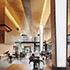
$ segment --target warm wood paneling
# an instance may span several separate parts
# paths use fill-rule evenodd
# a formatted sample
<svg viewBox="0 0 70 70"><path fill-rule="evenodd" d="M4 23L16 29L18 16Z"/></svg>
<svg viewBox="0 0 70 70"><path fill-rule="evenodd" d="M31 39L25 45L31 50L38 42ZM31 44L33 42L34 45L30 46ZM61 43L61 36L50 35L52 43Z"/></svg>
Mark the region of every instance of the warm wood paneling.
<svg viewBox="0 0 70 70"><path fill-rule="evenodd" d="M4 6L0 0L0 24L4 24L4 14L5 16L4 11Z"/></svg>
<svg viewBox="0 0 70 70"><path fill-rule="evenodd" d="M0 43L4 43L5 39L5 32L4 31L0 31Z"/></svg>

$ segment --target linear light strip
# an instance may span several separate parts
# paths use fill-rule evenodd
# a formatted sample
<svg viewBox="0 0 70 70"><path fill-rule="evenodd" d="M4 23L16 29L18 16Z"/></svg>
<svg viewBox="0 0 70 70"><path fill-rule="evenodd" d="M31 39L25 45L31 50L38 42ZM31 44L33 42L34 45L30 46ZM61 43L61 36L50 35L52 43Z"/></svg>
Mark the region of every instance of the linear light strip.
<svg viewBox="0 0 70 70"><path fill-rule="evenodd" d="M45 0L44 2L43 9L41 17L40 25L46 26L45 25L46 23L50 14L50 0ZM48 5L48 3L49 3L49 4Z"/></svg>
<svg viewBox="0 0 70 70"><path fill-rule="evenodd" d="M16 21L7 8L6 6L5 8L5 13L8 17L13 23L16 27L20 29L20 27Z"/></svg>
<svg viewBox="0 0 70 70"><path fill-rule="evenodd" d="M47 0L44 1L43 11L42 12L40 24L42 25L42 23L44 15L47 2Z"/></svg>
<svg viewBox="0 0 70 70"><path fill-rule="evenodd" d="M44 16L43 14L44 14L47 2L47 0L45 0L44 3L42 14L41 19L42 20Z"/></svg>

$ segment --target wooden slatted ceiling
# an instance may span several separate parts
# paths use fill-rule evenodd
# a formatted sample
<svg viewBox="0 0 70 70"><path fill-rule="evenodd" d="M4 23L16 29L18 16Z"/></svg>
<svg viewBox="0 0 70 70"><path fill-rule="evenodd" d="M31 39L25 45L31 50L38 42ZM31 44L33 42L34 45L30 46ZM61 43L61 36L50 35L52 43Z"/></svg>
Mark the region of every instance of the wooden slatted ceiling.
<svg viewBox="0 0 70 70"><path fill-rule="evenodd" d="M4 14L5 16L4 11L4 4L2 4L2 0L0 0L0 24L4 24Z"/></svg>
<svg viewBox="0 0 70 70"><path fill-rule="evenodd" d="M6 6L11 14L15 19L16 20L18 25L21 26L22 26L22 24L24 20L24 14L22 9L21 4L19 1L19 0L16 1L12 0L7 0L5 1L6 5Z"/></svg>
<svg viewBox="0 0 70 70"><path fill-rule="evenodd" d="M26 24L26 22L25 22L25 16L26 14L25 14L26 12L24 11L24 7L22 6L22 3L21 0L5 0L6 3L6 6L11 14L15 19L21 28L22 27L24 29ZM31 18L32 18L31 32L34 35L38 32L39 26L40 25L40 20L41 20L42 10L43 10L43 5L44 5L44 2L45 0L30 0L30 5L31 7L29 9L31 9ZM9 26L13 28L13 32L15 32L14 30L17 29L15 27L8 17L5 17L5 24L8 24ZM50 33L49 31L50 31L51 28L50 28L50 25L51 23L48 23L48 21L46 22L44 34L47 36L47 34L46 33L48 33L49 32ZM1 2L0 7L4 4ZM1 20L0 21L3 21L2 18L0 18ZM1 16L1 13L4 13L2 12L0 13ZM2 11L1 8L0 11ZM0 1L2 1L2 0L0 0ZM26 32L28 32L28 30ZM26 15L29 16L29 15ZM47 15L46 15L47 16ZM4 17L4 16L3 16ZM17 31L16 31L17 32ZM13 34L13 33L12 34ZM17 34L17 33L16 34Z"/></svg>
<svg viewBox="0 0 70 70"><path fill-rule="evenodd" d="M38 25L39 27L41 16L43 8L44 0L31 0L31 8L32 16L33 24L37 26Z"/></svg>

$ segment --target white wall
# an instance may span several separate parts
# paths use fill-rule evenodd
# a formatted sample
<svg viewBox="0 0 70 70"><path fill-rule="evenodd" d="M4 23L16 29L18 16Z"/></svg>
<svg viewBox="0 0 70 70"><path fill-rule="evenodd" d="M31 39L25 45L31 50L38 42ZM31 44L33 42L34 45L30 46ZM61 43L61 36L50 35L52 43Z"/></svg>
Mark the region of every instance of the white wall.
<svg viewBox="0 0 70 70"><path fill-rule="evenodd" d="M15 32L16 33L12 32L5 32L5 43L10 44L14 44L17 39L18 39L19 35L19 34Z"/></svg>

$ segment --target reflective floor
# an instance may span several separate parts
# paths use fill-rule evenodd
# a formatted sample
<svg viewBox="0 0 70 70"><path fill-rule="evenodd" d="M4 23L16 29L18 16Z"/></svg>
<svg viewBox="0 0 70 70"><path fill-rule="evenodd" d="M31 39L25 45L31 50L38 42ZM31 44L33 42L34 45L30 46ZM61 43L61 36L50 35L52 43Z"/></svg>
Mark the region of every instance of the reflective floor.
<svg viewBox="0 0 70 70"><path fill-rule="evenodd" d="M29 65L29 53L26 57L21 60L20 59L16 60L18 59L12 59L12 64L11 62L10 64L8 59L2 60L0 60L0 70L33 70L33 63L30 63ZM49 62L43 64L45 65L41 64L40 63L40 68L43 70L51 70L51 60L49 60Z"/></svg>
<svg viewBox="0 0 70 70"><path fill-rule="evenodd" d="M22 58L22 60L18 59L19 60L15 59L12 59L12 63L9 63L9 59L1 60L0 61L0 70L33 70L33 63L30 63L29 65L29 54L27 54L25 58ZM38 70L52 70L52 60L48 59L48 61L45 61L43 66L43 64L40 64L40 68L42 68ZM70 67L68 65L68 70L70 70Z"/></svg>

